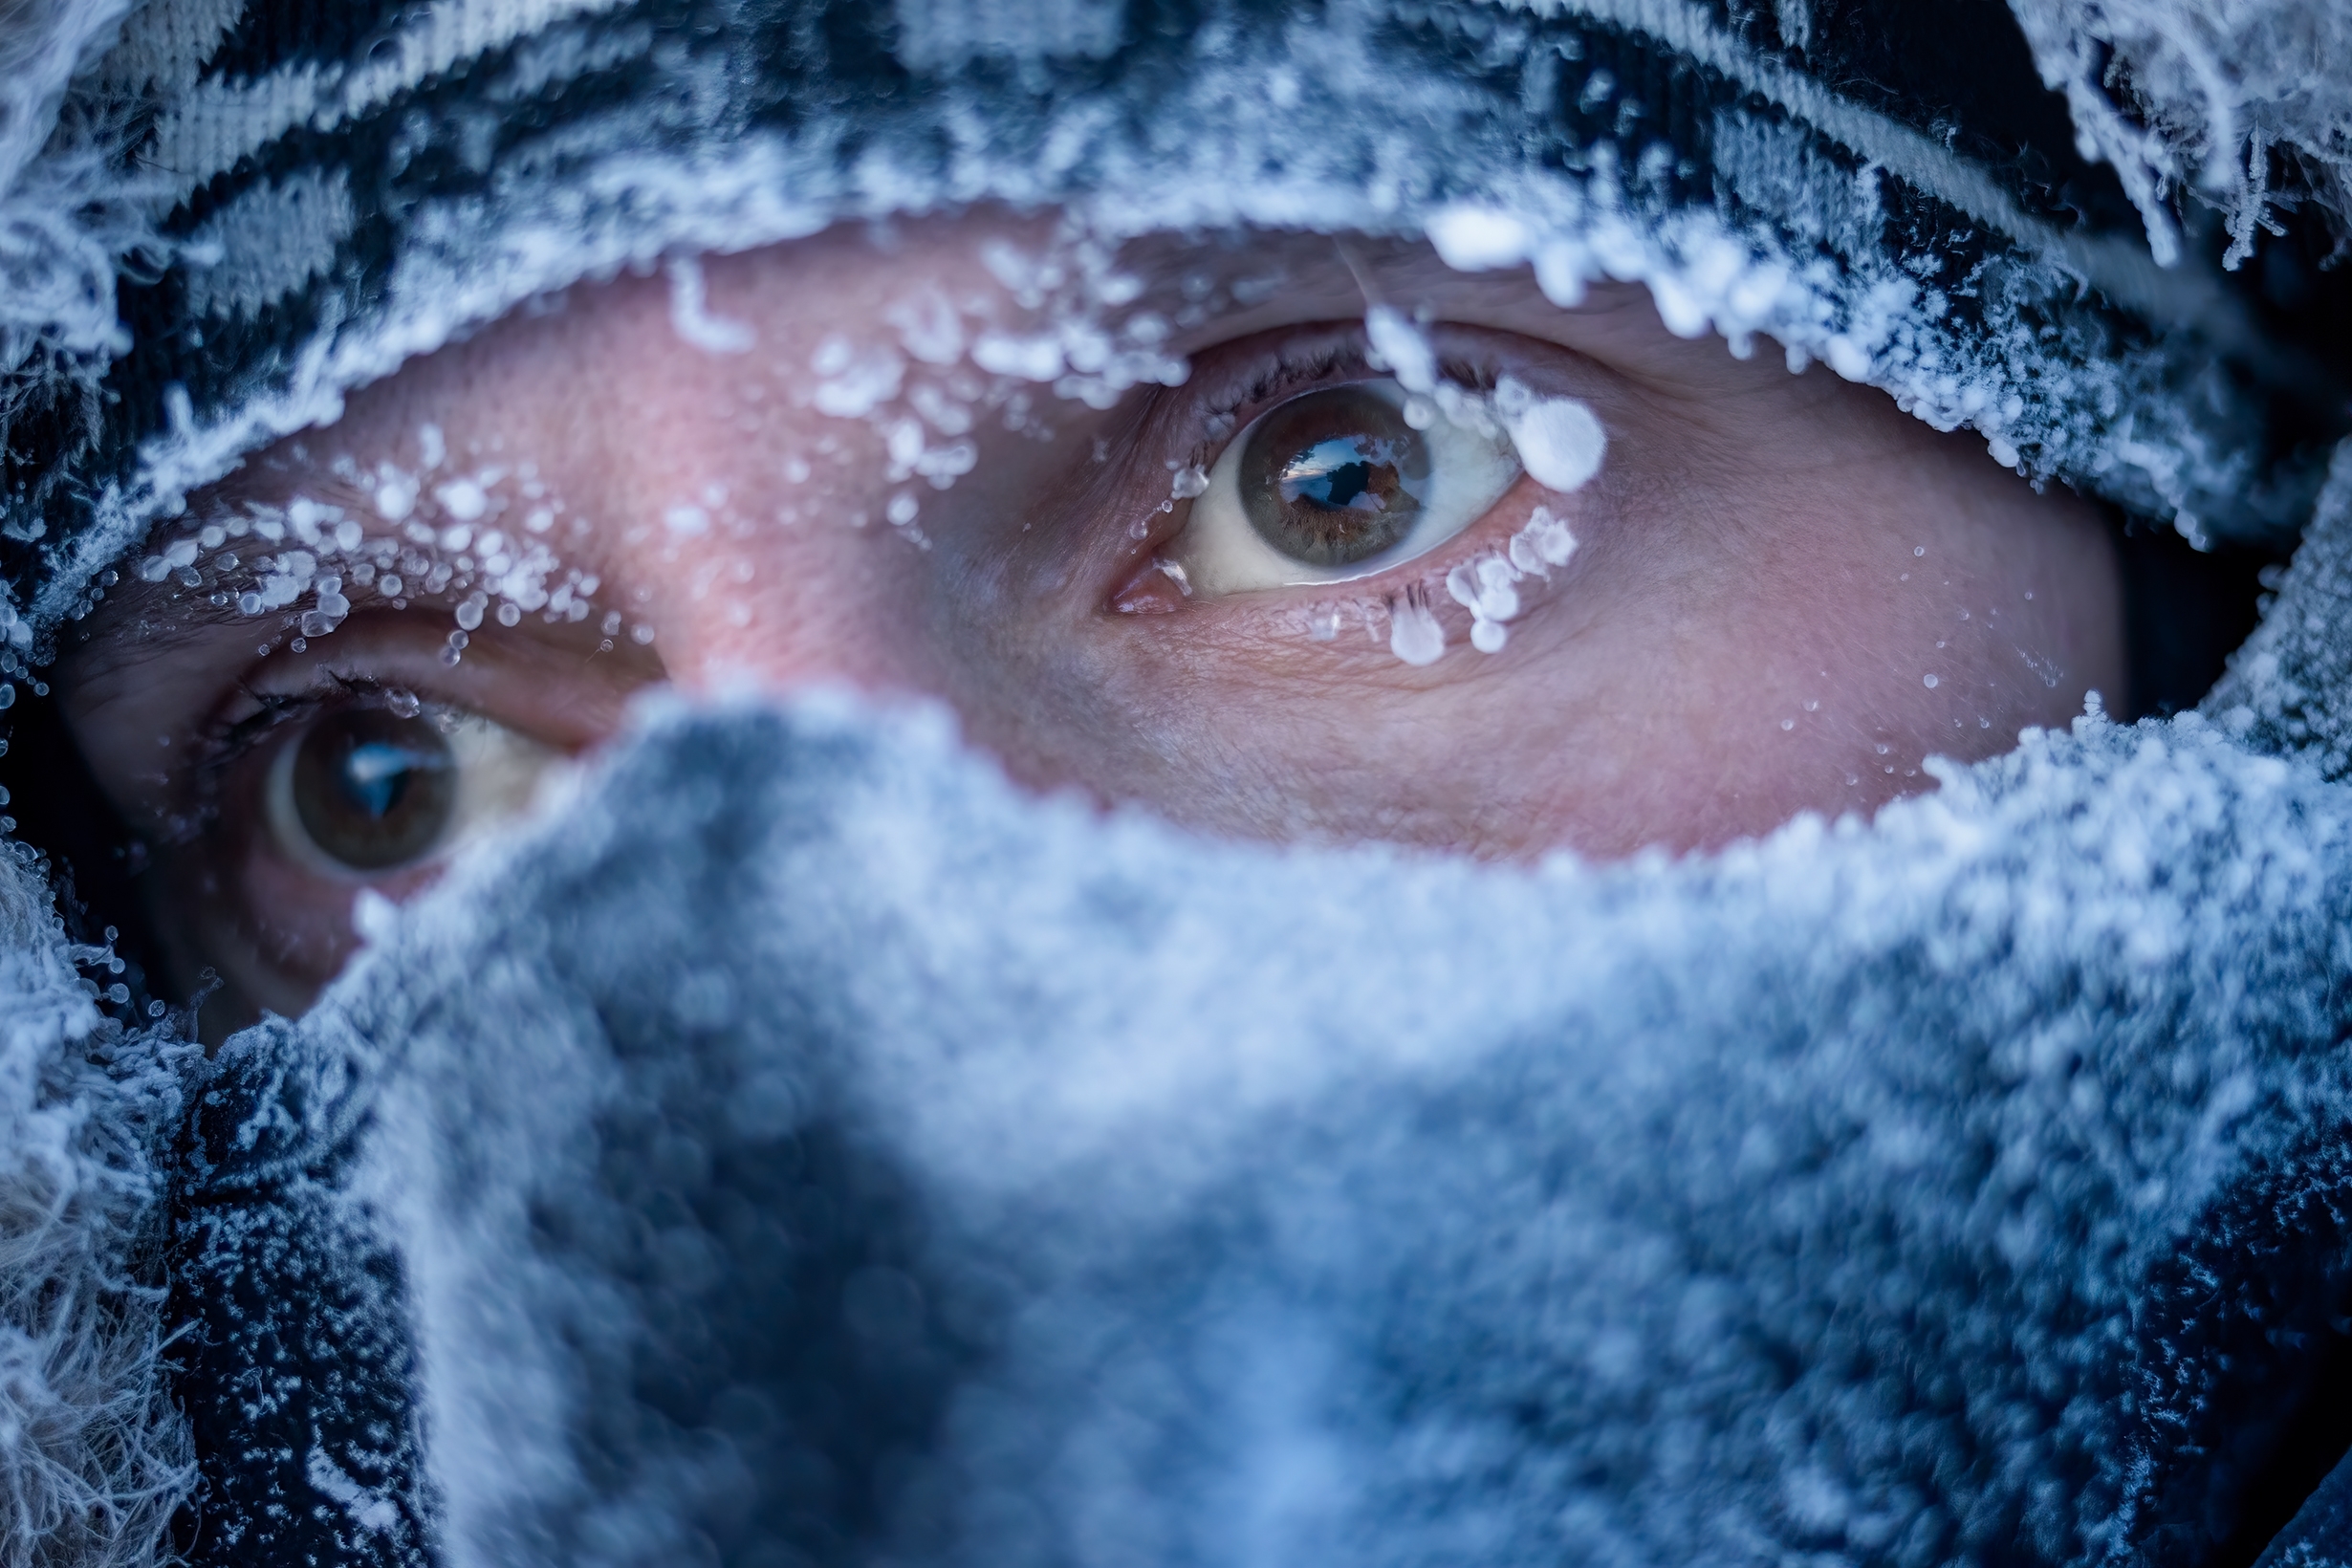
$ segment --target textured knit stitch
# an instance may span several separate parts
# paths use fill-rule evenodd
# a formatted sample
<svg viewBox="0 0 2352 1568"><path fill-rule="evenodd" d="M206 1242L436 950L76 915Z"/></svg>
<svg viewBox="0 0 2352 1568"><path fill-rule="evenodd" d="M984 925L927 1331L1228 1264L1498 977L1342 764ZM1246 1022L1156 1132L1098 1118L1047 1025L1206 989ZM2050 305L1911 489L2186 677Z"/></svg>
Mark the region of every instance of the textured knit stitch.
<svg viewBox="0 0 2352 1568"><path fill-rule="evenodd" d="M344 393L527 297L675 250L747 247L805 232L838 215L986 199L1071 203L1100 231L1233 223L1405 232L1466 206L1515 212L1538 270L1560 284L1609 274L1649 281L1674 322L1740 338L1761 331L1888 391L1930 424L1981 429L2002 460L2069 479L2202 535L2291 531L2317 477L2304 456L2335 417L2330 377L2195 252L2161 269L2113 173L2080 158L2062 120L1971 124L1906 95L1953 58L1993 81L1971 103L2033 97L2034 65L2000 10L1885 57L1882 40L1915 34L1864 7L1807 7L1800 49L1770 20L1674 0L1428 7L1340 0L1316 20L1222 0L1157 0L1113 34L1106 6L754 4L739 0L439 0L426 8L154 2L76 101L145 127L132 160L149 214L184 243L170 271L123 294L131 349L94 388L88 360L19 381L9 448L67 455L15 469L6 527L13 576L41 625L75 611L90 577L247 449L334 415ZM1715 138L1729 124L1748 168L1776 136L1775 179L1718 180ZM1301 48L1323 63L1296 109L1269 84ZM1791 217L1842 200L1867 216L1827 234ZM1447 156L1394 131L1408 122L1447 126Z"/></svg>

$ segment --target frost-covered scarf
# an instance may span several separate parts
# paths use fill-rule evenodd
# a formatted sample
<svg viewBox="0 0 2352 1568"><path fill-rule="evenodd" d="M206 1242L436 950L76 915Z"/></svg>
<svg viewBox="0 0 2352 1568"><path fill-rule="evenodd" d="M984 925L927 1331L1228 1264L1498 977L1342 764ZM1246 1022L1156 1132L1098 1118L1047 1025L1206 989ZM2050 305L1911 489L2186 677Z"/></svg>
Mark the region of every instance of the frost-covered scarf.
<svg viewBox="0 0 2352 1568"><path fill-rule="evenodd" d="M918 1563L967 1568L1604 1564L2244 1562L2330 1460L2290 1442L2352 1306L2352 792L2342 784L2352 463L2267 630L2205 712L2125 730L2089 718L1860 825L1806 819L1720 857L1514 871L1395 854L1231 848L1015 794L932 720L880 720L846 704L649 712L638 738L525 839L480 855L418 905L373 916L372 948L308 1018L242 1034L212 1064L184 1169L172 1320L193 1324L178 1384L205 1467L194 1552L202 1563Z"/></svg>
<svg viewBox="0 0 2352 1568"><path fill-rule="evenodd" d="M33 856L0 860L0 1563L152 1562L171 1513L198 1561L1228 1563L2213 1560L2284 1494L2265 1471L2342 1321L2350 798L2343 508L2326 512L2260 640L2201 719L2042 739L1862 828L1804 823L1720 858L1518 874L1387 856L1226 849L1020 799L930 728L834 710L665 714L539 830L376 928L377 947L312 1018L242 1036L179 1098L187 1052L101 1019L110 956L65 943ZM400 6L19 0L0 35L0 355L9 594L0 674L19 674L101 568L239 454L526 295L672 252L767 242L851 215L988 198L1066 201L1107 234L1188 220L1427 232L1460 265L1530 261L1561 297L1597 275L1647 280L1673 325L1774 336L2021 463L2216 534L2299 524L2327 375L2292 350L2335 329L2306 264L2343 207L2347 23L2329 6L2026 1L1999 6L1331 5L1319 11L1004 0L859 7L457 0Z"/></svg>

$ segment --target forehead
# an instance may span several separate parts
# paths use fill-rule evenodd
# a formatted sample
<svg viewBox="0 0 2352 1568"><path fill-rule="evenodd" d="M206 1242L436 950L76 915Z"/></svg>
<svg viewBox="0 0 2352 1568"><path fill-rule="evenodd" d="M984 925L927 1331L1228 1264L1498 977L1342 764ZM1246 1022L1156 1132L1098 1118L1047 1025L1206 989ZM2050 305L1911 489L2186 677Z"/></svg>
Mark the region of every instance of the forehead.
<svg viewBox="0 0 2352 1568"><path fill-rule="evenodd" d="M668 455L711 454L706 432L712 418L775 422L796 409L811 439L851 440L911 395L920 403L953 381L968 402L984 381L1038 405L1100 406L1133 386L1183 381L1190 355L1249 333L1304 322L1359 322L1374 301L1426 317L1508 328L1604 356L1659 334L1641 290L1600 288L1570 310L1551 303L1525 271L1469 274L1448 268L1426 246L1262 229L1155 234L1109 245L1045 216L981 210L956 216L841 227L803 240L578 288L530 308L351 397L335 424L259 453L211 493L229 500L282 498L289 484L355 486L350 466L415 465L421 431L435 426L461 452L603 472L661 470ZM1690 359L1721 361L1720 344Z"/></svg>

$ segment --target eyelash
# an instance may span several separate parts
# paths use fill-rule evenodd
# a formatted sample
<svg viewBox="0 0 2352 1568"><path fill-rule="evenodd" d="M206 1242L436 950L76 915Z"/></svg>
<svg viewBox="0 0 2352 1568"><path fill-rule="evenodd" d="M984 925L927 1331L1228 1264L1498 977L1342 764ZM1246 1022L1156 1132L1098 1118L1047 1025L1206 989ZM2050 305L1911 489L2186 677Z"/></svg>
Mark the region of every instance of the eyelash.
<svg viewBox="0 0 2352 1568"><path fill-rule="evenodd" d="M1293 398L1326 387L1385 374L1375 366L1361 328L1351 323L1292 328L1290 338L1257 354L1258 367L1245 380L1229 375L1222 389L1201 395L1180 418L1200 434L1182 451L1194 473L1208 475L1253 422ZM1198 494L1161 500L1151 511L1129 522L1126 532L1138 548L1125 558L1103 602L1125 611L1132 604L1125 593L1164 566L1192 526ZM1458 343L1439 351L1435 367L1440 381L1480 396L1491 395L1505 378L1493 353L1467 356ZM1443 545L1327 587L1351 602L1396 598L1397 584L1388 574L1438 560ZM1231 345L1219 345L1195 358L1215 356ZM1179 573L1167 573L1182 584L1187 580ZM1183 598L1191 599L1194 591L1187 584Z"/></svg>
<svg viewBox="0 0 2352 1568"><path fill-rule="evenodd" d="M1298 393L1363 375L1375 374L1360 331L1333 329L1335 336L1345 335L1339 343L1304 357L1296 357L1290 344L1274 350L1273 360L1242 386L1202 401L1187 418L1204 430L1222 422L1226 426L1223 435L1203 434L1188 449L1188 463L1203 468L1258 414ZM1455 356L1440 356L1437 366L1440 379L1477 393L1491 392L1498 380L1490 367Z"/></svg>
<svg viewBox="0 0 2352 1568"><path fill-rule="evenodd" d="M1270 404L1332 379L1359 356L1335 347L1305 359L1277 359L1244 388L1208 404L1196 416L1205 426L1224 422L1230 425L1225 436L1204 439L1195 451L1212 452L1247 424L1241 411Z"/></svg>
<svg viewBox="0 0 2352 1568"><path fill-rule="evenodd" d="M187 824L180 842L215 830L220 823L229 776L267 749L272 739L338 708L389 693L393 688L368 678L332 674L333 690L294 694L258 691L240 683L237 693L261 710L233 721L215 718L198 735L198 753L186 769L184 808Z"/></svg>

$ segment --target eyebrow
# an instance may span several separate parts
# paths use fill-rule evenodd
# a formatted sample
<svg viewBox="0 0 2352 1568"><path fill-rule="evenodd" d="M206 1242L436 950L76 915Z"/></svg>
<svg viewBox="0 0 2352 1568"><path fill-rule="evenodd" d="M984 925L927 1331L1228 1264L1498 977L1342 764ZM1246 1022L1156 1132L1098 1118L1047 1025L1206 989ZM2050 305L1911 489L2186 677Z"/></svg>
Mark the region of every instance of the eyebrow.
<svg viewBox="0 0 2352 1568"><path fill-rule="evenodd" d="M1478 277L1447 269L1424 244L1379 236L1332 236L1308 230L1229 228L1195 235L1164 232L1136 236L1117 264L1143 282L1145 296L1189 294L1199 278L1229 294L1209 319L1217 322L1258 308L1267 301L1230 297L1234 288L1273 265L1284 289L1316 290L1342 283L1356 303L1370 304L1365 286L1402 291L1439 282L1475 287ZM274 642L286 628L239 610L234 599L215 604L208 591L187 588L168 577L153 584L132 578L75 627L58 663L76 662L87 678L102 678L173 655L239 623ZM291 486L301 495L363 518L374 518L374 498L354 480L322 468L299 477L265 466L240 468L203 493L200 507L168 526L183 536L229 512L261 507L281 511ZM413 607L432 607L432 595L407 595ZM1180 350L1190 356L1216 345L1213 339Z"/></svg>
<svg viewBox="0 0 2352 1568"><path fill-rule="evenodd" d="M103 677L171 654L239 621L257 621L260 618L245 616L232 601L216 606L207 595L183 588L177 595L160 592L167 585L138 582L122 599L107 601L74 626L72 637L59 648L58 666L74 665L83 677ZM171 606L169 615L155 613Z"/></svg>
<svg viewBox="0 0 2352 1568"><path fill-rule="evenodd" d="M211 639L228 628L245 626L261 640L275 642L287 627L274 619L276 611L249 616L232 597L216 604L212 596L220 589L189 588L168 577L155 583L128 577L61 641L57 662L60 666L72 664L83 678L101 678L163 658ZM421 592L405 596L412 607L428 609L440 602L436 596ZM228 500L224 486L210 499ZM273 552L278 546L263 539L260 543Z"/></svg>
<svg viewBox="0 0 2352 1568"><path fill-rule="evenodd" d="M170 654L221 628L243 622L274 640L285 628L269 624L270 612L249 617L234 600L214 604L210 591L180 585L168 575L157 583L127 577L120 585L121 598L103 601L60 650L60 662L80 657L109 639L120 643L84 666L94 675L105 675ZM361 482L323 468L296 474L271 464L266 452L259 467L244 466L199 493L198 503L150 534L140 550L125 554L124 566L172 537L189 537L234 514L250 525L260 508L282 515L295 500L308 500L377 525L370 536L398 540ZM320 547L297 537L292 545L252 534L250 530L229 536L252 541L253 548L264 553ZM404 596L413 607L431 607L441 602L439 596L420 592ZM170 616L125 623L123 614L145 615L168 604Z"/></svg>

